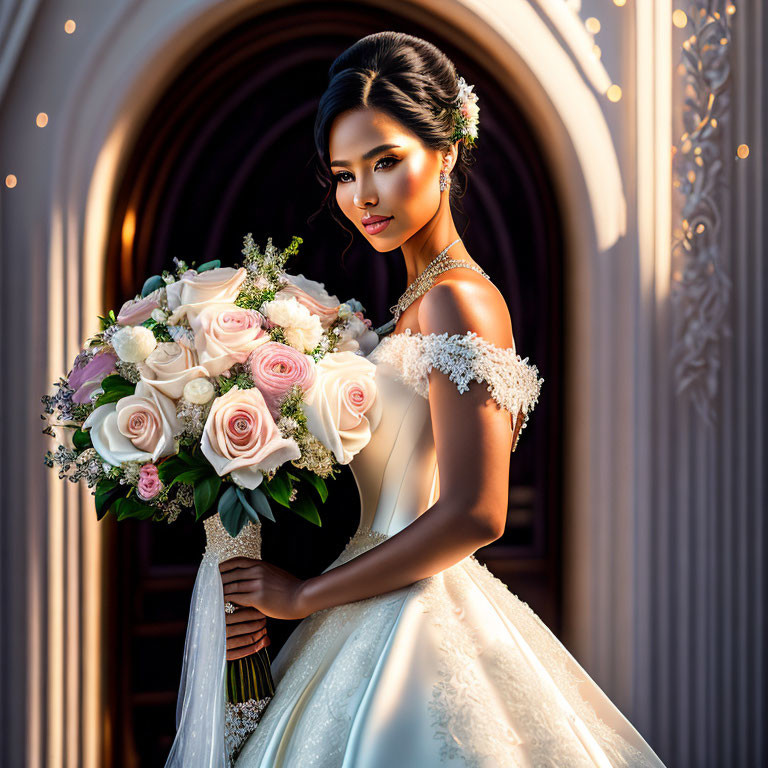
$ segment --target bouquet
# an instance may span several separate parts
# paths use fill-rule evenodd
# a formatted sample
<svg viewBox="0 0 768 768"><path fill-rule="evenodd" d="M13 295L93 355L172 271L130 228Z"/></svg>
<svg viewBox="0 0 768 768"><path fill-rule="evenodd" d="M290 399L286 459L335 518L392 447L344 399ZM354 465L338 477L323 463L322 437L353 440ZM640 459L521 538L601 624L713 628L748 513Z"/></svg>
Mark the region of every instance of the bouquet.
<svg viewBox="0 0 768 768"><path fill-rule="evenodd" d="M100 318L100 331L86 342L67 375L54 384L56 392L42 397L47 435L64 438L55 451L48 451L44 462L72 482L85 481L92 490L98 520L112 512L118 520L133 518L172 522L182 514L193 514L199 522L217 515L228 536L238 540L244 528L259 525L259 516L275 521L273 504L283 506L318 526L322 523L316 500L323 504L329 496L326 483L368 443L373 426L369 417L376 402L375 365L364 358L379 341L359 301L340 302L319 283L285 271L285 263L303 240L296 236L283 252L269 242L262 253L249 234L244 238L243 266L222 267L218 260L196 266L174 258L176 269L146 279L140 294ZM231 760L274 691L266 647L245 659L226 662L227 748Z"/></svg>

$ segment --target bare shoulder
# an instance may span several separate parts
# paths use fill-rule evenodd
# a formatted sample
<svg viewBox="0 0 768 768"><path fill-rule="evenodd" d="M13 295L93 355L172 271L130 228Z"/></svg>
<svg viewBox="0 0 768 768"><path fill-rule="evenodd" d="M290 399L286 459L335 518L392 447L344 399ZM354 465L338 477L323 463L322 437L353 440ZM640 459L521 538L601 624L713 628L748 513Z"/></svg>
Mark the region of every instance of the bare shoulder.
<svg viewBox="0 0 768 768"><path fill-rule="evenodd" d="M502 348L510 348L515 346L509 310L505 298L494 284L480 274L462 269L444 273L423 296L418 308L418 323L421 334L437 333L462 334L473 331L486 340Z"/></svg>

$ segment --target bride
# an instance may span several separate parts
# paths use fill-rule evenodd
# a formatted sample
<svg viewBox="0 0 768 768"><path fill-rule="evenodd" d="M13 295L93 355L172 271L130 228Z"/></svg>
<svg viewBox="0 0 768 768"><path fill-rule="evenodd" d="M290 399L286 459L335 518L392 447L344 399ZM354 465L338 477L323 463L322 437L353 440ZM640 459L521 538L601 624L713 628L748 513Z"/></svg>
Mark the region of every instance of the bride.
<svg viewBox="0 0 768 768"><path fill-rule="evenodd" d="M421 38L389 31L363 37L335 60L316 118L315 142L330 187L329 201L336 218L341 212L379 253L402 250L409 283L394 312L394 329L367 356L376 366L378 423L369 444L351 462L362 504L360 526L339 557L321 574L305 581L262 560L236 556L219 564L224 598L241 607L226 617L227 659L240 658L267 644L263 618L303 619L273 662L276 693L237 757L238 768L430 768L434 766L664 766L653 750L529 606L479 563L472 553L503 534L507 507L509 456L538 397L542 381L536 368L516 353L509 312L501 294L459 239L451 213L451 182L465 180L478 122L477 97L441 51Z"/></svg>

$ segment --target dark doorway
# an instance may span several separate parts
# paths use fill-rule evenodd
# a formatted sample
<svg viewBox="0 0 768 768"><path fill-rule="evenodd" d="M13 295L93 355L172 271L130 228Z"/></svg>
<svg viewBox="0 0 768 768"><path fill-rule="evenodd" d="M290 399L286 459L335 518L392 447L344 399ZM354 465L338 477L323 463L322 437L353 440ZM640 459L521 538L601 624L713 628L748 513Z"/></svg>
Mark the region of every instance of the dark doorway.
<svg viewBox="0 0 768 768"><path fill-rule="evenodd" d="M334 57L359 37L383 29L398 29L431 40L448 53L480 97L481 127L472 179L456 220L467 247L508 298L518 352L535 362L546 381L540 401L511 460L509 525L503 538L477 555L557 633L560 625L560 549L561 423L562 251L560 215L541 148L523 112L491 72L484 69L472 56L429 30L376 8L330 3L295 4L288 10L241 21L191 57L151 112L127 162L111 228L106 290L107 306L116 307L139 290L145 277L171 267L173 257L202 262L218 257L225 266L239 260L244 235L250 231L262 247L269 236L282 248L297 234L305 239L299 254L288 263L289 270L321 281L342 299L359 298L376 324L387 321L387 309L405 288L406 276L399 252L378 255L357 235L353 241L329 217L307 222L323 198L312 168L312 129L317 102L326 84L326 72ZM174 736L174 716L191 590L204 547L204 532L189 519L167 526L133 521L115 524L111 554L114 615L110 713L114 766L162 766ZM335 558L357 526L360 504L350 471L335 481L321 531L289 513L264 529L264 557L304 577L320 571ZM273 658L296 623L271 621L269 628Z"/></svg>

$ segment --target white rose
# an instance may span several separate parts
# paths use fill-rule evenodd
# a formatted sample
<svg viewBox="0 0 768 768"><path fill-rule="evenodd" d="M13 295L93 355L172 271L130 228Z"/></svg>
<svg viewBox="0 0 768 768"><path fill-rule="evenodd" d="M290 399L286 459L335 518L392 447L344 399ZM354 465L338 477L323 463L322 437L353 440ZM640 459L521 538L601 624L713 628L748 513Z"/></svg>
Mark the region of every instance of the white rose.
<svg viewBox="0 0 768 768"><path fill-rule="evenodd" d="M177 281L168 285L166 289L168 308L172 311L185 304L194 304L211 301L233 303L240 292L241 286L247 275L246 269L242 267L238 269L223 267L204 271L198 274L191 270L186 273Z"/></svg>
<svg viewBox="0 0 768 768"><path fill-rule="evenodd" d="M176 452L174 436L184 428L176 414L175 402L141 380L137 385L134 394L96 408L83 423L83 429L89 428L93 446L101 458L111 465L118 466L127 461L155 461L159 458Z"/></svg>
<svg viewBox="0 0 768 768"><path fill-rule="evenodd" d="M197 405L203 405L209 402L213 397L215 393L215 388L208 378L198 378L190 381L184 386L183 393L184 400Z"/></svg>
<svg viewBox="0 0 768 768"><path fill-rule="evenodd" d="M307 278L301 273L294 275L288 273L284 273L284 277L291 283L301 289L319 303L332 308L338 308L340 303L336 295L330 295L325 288L324 283L312 280Z"/></svg>
<svg viewBox="0 0 768 768"><path fill-rule="evenodd" d="M205 367L198 365L197 356L195 351L175 342L163 342L158 344L149 356L138 366L142 379L168 397L175 399L180 399L185 386L190 380L211 375Z"/></svg>
<svg viewBox="0 0 768 768"><path fill-rule="evenodd" d="M209 302L196 305L183 305L173 314L178 320L185 316L194 333L195 345L198 355L199 364L206 368L210 376L219 376L235 363L243 363L254 349L271 340L270 334L263 328L261 314L253 310L242 308L232 303Z"/></svg>
<svg viewBox="0 0 768 768"><path fill-rule="evenodd" d="M381 418L381 405L375 380L376 364L350 351L328 353L316 363L316 381L305 394L302 408L307 418L307 426L311 433L333 453L339 463L348 464L368 443Z"/></svg>
<svg viewBox="0 0 768 768"><path fill-rule="evenodd" d="M110 342L121 360L126 362L137 363L146 359L158 344L153 332L145 326L139 325L135 326L124 326L111 337Z"/></svg>
<svg viewBox="0 0 768 768"><path fill-rule="evenodd" d="M320 318L312 313L294 297L286 299L277 299L266 302L262 305L261 310L272 322L284 329L286 343L304 353L310 352L318 345L324 333Z"/></svg>

